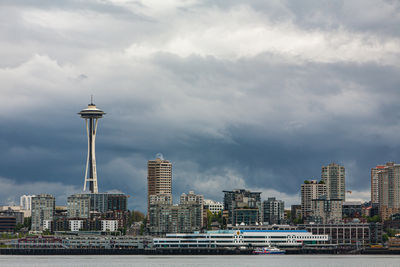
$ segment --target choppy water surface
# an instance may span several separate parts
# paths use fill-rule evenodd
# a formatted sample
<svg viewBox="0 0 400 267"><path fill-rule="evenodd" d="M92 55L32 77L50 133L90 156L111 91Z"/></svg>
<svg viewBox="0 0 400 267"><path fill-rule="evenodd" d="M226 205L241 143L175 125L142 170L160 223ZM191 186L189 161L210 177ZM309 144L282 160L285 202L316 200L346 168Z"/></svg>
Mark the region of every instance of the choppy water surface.
<svg viewBox="0 0 400 267"><path fill-rule="evenodd" d="M355 267L360 266L378 266L382 267L391 266L400 266L400 256L394 256L390 255L386 256L365 255L346 256L340 255L336 256L316 255L277 255L215 256L4 256L0 255L0 266L31 266L94 266L98 267L105 266L109 267L126 266L172 266L176 267L181 266L206 266L210 267L223 266L239 266L243 267L248 266L287 266L291 267L320 266L326 267L341 266L350 266Z"/></svg>

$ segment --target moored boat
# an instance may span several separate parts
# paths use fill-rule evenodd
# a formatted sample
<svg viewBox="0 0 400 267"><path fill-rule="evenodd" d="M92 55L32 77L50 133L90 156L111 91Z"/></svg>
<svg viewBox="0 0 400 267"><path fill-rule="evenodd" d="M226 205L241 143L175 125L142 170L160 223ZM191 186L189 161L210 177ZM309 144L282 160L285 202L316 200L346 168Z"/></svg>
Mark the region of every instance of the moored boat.
<svg viewBox="0 0 400 267"><path fill-rule="evenodd" d="M270 247L267 247L257 248L253 250L253 254L267 255L268 254L285 254L286 251L278 248L269 246Z"/></svg>

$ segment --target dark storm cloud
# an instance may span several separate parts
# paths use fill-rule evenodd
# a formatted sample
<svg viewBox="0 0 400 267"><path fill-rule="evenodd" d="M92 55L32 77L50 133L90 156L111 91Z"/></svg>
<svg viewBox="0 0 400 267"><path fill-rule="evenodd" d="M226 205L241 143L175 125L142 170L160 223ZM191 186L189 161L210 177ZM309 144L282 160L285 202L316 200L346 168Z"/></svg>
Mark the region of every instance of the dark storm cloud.
<svg viewBox="0 0 400 267"><path fill-rule="evenodd" d="M10 1L3 2L0 47L3 60L0 64L0 178L0 199L1 203L15 200L22 193L38 193L41 188L65 201L65 194L82 188L87 147L83 121L76 113L87 105L91 94L95 94L95 103L108 114L99 123L96 151L100 191L117 190L130 194L130 208L146 210L146 162L160 152L174 164L173 190L175 197L191 189L217 201L222 199L222 190L245 188L262 191L264 197L277 196L292 204L298 202L298 192L302 180L312 178L319 179L322 165L336 162L346 166L347 187L358 194L355 198L368 198L370 168L390 160L398 161L399 84L399 45L396 15L390 16L399 8L396 2L364 2L371 8L361 9L361 3L305 1L301 6L297 1L276 2L254 1L247 2L231 1L142 2L120 1L66 1L58 5L53 1Z"/></svg>

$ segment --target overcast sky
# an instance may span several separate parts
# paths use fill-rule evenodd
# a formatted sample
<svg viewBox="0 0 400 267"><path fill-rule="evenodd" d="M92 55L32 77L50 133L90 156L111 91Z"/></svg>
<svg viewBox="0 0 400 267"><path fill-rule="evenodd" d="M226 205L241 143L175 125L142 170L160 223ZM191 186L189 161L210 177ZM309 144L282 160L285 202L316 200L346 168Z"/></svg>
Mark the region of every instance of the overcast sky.
<svg viewBox="0 0 400 267"><path fill-rule="evenodd" d="M222 200L224 190L239 188L261 191L264 199L274 196L285 201L286 207L300 202L299 189L304 179L320 179L321 167L334 161L346 167L346 189L354 192L347 198L370 201L370 167L390 161L400 162L400 2L393 0L311 1L166 0L62 0L1 0L0 9L0 204L16 202L21 194L50 193L56 196L58 205L65 205L66 197L82 190L87 148L84 122L76 113L87 106L93 93L96 105L107 113L99 123L96 147L99 191L117 190L130 195L129 208L145 211L146 207L147 162L160 152L173 163L173 193L175 197L190 190L203 194L207 199Z"/></svg>

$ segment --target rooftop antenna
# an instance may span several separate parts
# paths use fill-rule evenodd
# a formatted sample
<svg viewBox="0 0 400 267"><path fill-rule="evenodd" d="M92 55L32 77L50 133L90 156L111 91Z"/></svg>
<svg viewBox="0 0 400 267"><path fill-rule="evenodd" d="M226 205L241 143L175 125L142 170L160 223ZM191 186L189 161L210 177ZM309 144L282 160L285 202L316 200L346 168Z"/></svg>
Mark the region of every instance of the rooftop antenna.
<svg viewBox="0 0 400 267"><path fill-rule="evenodd" d="M91 94L91 105L93 105L93 94Z"/></svg>

